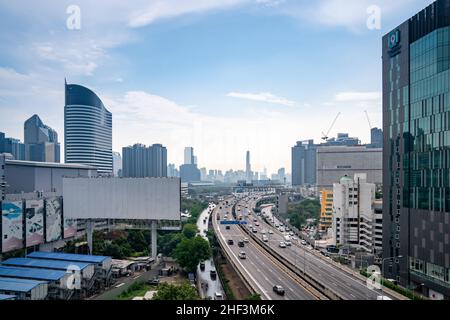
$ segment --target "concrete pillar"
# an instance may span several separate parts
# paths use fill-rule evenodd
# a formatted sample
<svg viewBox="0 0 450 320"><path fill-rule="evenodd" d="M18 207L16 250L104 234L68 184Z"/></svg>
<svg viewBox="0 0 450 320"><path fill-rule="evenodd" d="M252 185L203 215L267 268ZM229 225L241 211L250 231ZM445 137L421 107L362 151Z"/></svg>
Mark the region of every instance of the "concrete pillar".
<svg viewBox="0 0 450 320"><path fill-rule="evenodd" d="M94 222L90 219L86 221L86 230L88 246L89 250L89 254L92 255L93 251L93 240Z"/></svg>
<svg viewBox="0 0 450 320"><path fill-rule="evenodd" d="M157 222L156 220L152 220L151 223L151 257L156 259L158 253L157 252Z"/></svg>

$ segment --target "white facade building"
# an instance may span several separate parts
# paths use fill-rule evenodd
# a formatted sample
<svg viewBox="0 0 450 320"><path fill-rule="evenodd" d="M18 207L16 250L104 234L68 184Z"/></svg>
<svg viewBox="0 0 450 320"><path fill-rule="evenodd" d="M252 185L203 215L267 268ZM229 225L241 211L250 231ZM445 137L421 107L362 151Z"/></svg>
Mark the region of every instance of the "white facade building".
<svg viewBox="0 0 450 320"><path fill-rule="evenodd" d="M369 253L379 253L382 249L382 244L381 240L382 234L382 215L381 210L375 210L375 196L376 186L372 183L367 183L367 174L355 174L353 179L347 176L341 178L340 182L333 185L333 211L332 228L335 245L349 246L354 248L361 249Z"/></svg>

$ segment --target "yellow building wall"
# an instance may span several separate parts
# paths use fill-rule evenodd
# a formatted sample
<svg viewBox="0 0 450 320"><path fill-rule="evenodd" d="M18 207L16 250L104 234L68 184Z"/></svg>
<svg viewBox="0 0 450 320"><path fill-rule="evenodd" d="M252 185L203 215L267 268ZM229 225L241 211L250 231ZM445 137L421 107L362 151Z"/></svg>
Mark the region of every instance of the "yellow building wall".
<svg viewBox="0 0 450 320"><path fill-rule="evenodd" d="M328 190L321 190L320 193L320 197L321 209L319 223L319 230L323 231L327 231L328 228L331 228L332 224L332 214L333 196L333 192Z"/></svg>

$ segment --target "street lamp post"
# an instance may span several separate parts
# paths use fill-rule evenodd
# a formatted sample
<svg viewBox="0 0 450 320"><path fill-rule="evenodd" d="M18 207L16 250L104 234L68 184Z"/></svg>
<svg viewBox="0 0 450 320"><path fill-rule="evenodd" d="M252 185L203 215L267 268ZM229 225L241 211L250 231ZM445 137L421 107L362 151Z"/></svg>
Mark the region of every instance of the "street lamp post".
<svg viewBox="0 0 450 320"><path fill-rule="evenodd" d="M404 256L400 255L398 256L390 257L382 259L381 278L381 294L383 301L384 299L383 290L384 284L383 286L384 269L384 265L385 261L386 261L398 258L399 259L403 257Z"/></svg>

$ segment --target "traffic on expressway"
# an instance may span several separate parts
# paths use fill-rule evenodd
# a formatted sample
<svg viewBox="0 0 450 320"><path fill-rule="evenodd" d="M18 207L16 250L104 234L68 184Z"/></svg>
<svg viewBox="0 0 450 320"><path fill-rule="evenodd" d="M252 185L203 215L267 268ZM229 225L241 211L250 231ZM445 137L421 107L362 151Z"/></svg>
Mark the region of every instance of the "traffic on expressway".
<svg viewBox="0 0 450 320"><path fill-rule="evenodd" d="M327 298L305 284L295 275L287 271L282 265L256 244L254 240L247 237L243 229L237 225L228 225L220 224L220 220L226 217L231 218L232 212L232 205L230 199L228 206L225 201L216 206L212 219L214 230L221 245L225 250L232 262L254 291L260 294L262 299L267 300L312 300L325 299ZM276 292L276 286L281 286L284 290L284 294L281 292ZM244 247L239 247L239 241L244 241ZM239 254L245 252L245 257Z"/></svg>
<svg viewBox="0 0 450 320"><path fill-rule="evenodd" d="M262 208L261 212L255 213L256 204L266 195L262 194L253 194L239 199L231 198L220 203L216 208L213 215L213 226L220 243L242 276L247 279L250 286L265 299L307 300L314 299L365 300L396 299L400 297L391 291L382 293L367 286L365 278L337 264L328 257L322 255L283 226L283 222L276 219L271 212L272 206L268 205ZM277 293L277 288L285 292L284 296ZM227 224L234 221L240 224ZM246 247L238 247L243 243Z"/></svg>

